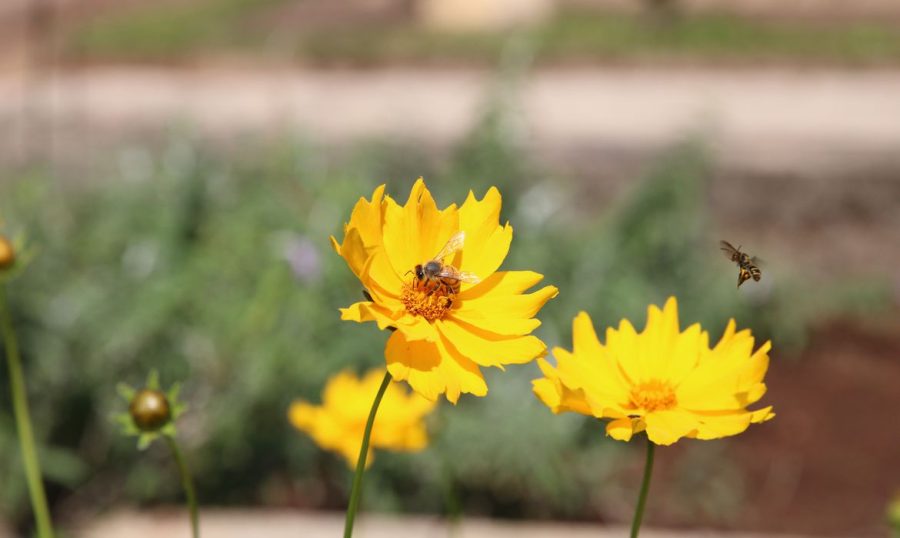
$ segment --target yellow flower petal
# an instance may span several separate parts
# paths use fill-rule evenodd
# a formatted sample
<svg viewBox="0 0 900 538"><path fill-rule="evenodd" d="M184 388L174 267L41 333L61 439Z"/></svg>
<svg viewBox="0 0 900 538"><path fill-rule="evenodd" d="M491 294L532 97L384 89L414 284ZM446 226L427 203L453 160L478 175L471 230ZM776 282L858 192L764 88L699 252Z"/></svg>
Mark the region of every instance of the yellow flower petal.
<svg viewBox="0 0 900 538"><path fill-rule="evenodd" d="M374 190L371 202L364 198L360 198L353 210L350 221L344 225L345 238L342 246L332 236L331 241L336 251L345 258L356 276L362 275L362 268L367 258L367 253L381 244L381 239L377 231L380 227L383 214L383 196L386 185L381 185Z"/></svg>
<svg viewBox="0 0 900 538"><path fill-rule="evenodd" d="M569 389L560 382L557 372L545 359L538 359L539 366L546 377L532 381L533 390L540 400L544 402L555 413L570 411L578 412L584 414L591 414L591 409L584 396L583 391Z"/></svg>
<svg viewBox="0 0 900 538"><path fill-rule="evenodd" d="M482 280L478 285L462 290L459 296L460 303L464 303L468 300L480 298L490 294L494 296L521 294L531 288L543 279L543 275L530 271L499 271Z"/></svg>
<svg viewBox="0 0 900 538"><path fill-rule="evenodd" d="M480 397L487 394L487 386L481 373L476 364L445 347L440 339L436 342L408 340L402 332L398 331L392 334L388 341L385 351L388 370L396 380L406 380L419 394L433 401L444 392L450 403L456 403L461 393L470 393Z"/></svg>
<svg viewBox="0 0 900 538"><path fill-rule="evenodd" d="M457 312L458 315L468 318L475 318L479 317L486 318L532 318L548 300L558 295L558 289L554 286L547 286L535 292L521 295L489 294L482 297L463 301Z"/></svg>
<svg viewBox="0 0 900 538"><path fill-rule="evenodd" d="M443 247L449 239L459 228L458 210L454 204L443 210L438 210L435 202L421 177L413 186L406 204L401 207L388 196L385 213L382 240L389 259L397 274L401 275L414 268L417 264L423 264L432 259ZM445 260L447 264L453 260Z"/></svg>
<svg viewBox="0 0 900 538"><path fill-rule="evenodd" d="M534 318L502 318L488 319L467 317L470 311L465 313L452 313L448 316L448 320L458 322L470 327L474 327L482 331L488 332L503 336L520 336L529 334L534 330L541 325L541 321Z"/></svg>
<svg viewBox="0 0 900 538"><path fill-rule="evenodd" d="M499 225L501 202L501 195L495 187L491 187L481 201L477 200L471 191L459 211L459 228L466 233L465 248L458 266L461 270L471 272L484 279L492 275L499 267L507 255L512 238L512 229L508 224L504 226Z"/></svg>
<svg viewBox="0 0 900 538"><path fill-rule="evenodd" d="M634 432L632 418L625 418L620 418L609 422L606 427L606 434L617 440L629 442Z"/></svg>
<svg viewBox="0 0 900 538"><path fill-rule="evenodd" d="M650 440L658 445L670 445L682 437L687 436L698 429L699 425L695 417L684 411L676 409L649 413L644 418L647 434Z"/></svg>
<svg viewBox="0 0 900 538"><path fill-rule="evenodd" d="M475 326L452 320L446 321L440 320L435 323L438 330L444 337L446 342L462 355L482 366L501 366L505 364L519 364L528 362L544 354L546 347L542 341L533 336L505 336L483 330Z"/></svg>

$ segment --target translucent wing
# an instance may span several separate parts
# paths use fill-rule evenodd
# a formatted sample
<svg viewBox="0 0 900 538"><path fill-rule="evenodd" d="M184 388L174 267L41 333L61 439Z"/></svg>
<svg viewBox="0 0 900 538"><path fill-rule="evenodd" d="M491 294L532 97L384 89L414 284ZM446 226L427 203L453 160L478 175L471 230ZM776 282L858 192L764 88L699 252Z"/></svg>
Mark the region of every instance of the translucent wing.
<svg viewBox="0 0 900 538"><path fill-rule="evenodd" d="M446 258L450 257L459 250L463 248L465 239L465 231L459 231L451 237L445 245L433 259L435 260L442 261Z"/></svg>
<svg viewBox="0 0 900 538"><path fill-rule="evenodd" d="M461 271L456 270L453 266L445 265L437 275L438 277L449 278L467 283L475 284L480 282L480 278L475 274L471 272Z"/></svg>
<svg viewBox="0 0 900 538"><path fill-rule="evenodd" d="M720 249L725 252L729 259L736 253L740 251L728 242L720 239Z"/></svg>
<svg viewBox="0 0 900 538"><path fill-rule="evenodd" d="M727 256L729 260L733 261L737 261L741 256L741 251L735 248L732 244L727 241L719 241L719 245L722 245L718 248Z"/></svg>

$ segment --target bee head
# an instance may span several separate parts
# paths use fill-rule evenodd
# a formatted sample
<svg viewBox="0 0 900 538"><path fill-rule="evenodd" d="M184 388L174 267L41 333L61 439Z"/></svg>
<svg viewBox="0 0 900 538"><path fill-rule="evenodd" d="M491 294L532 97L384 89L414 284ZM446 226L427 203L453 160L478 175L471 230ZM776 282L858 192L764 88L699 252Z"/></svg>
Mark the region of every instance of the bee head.
<svg viewBox="0 0 900 538"><path fill-rule="evenodd" d="M424 276L423 265L419 264L415 266L414 271L416 277L420 280L424 279L425 275Z"/></svg>

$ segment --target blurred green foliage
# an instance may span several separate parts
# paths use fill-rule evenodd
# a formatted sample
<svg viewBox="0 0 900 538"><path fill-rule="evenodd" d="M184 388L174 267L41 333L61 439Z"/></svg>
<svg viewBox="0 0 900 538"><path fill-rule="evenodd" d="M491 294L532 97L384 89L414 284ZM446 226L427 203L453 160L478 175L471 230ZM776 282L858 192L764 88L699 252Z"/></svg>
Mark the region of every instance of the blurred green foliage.
<svg viewBox="0 0 900 538"><path fill-rule="evenodd" d="M332 65L366 65L402 62L425 63L469 63L493 65L509 36L509 32L468 32L455 34L429 31L405 19L319 25L306 23L299 14L283 16L279 10L290 4L284 0L196 0L186 3L158 3L105 14L85 24L74 27L67 38L66 54L78 59L145 61L179 61L197 55L235 52L305 63ZM683 14L660 20L652 16L595 11L564 9L549 21L526 31L538 46L538 62L625 60L651 61L798 62L847 65L872 65L895 64L900 60L900 29L892 21L842 22L755 19L722 13Z"/></svg>
<svg viewBox="0 0 900 538"><path fill-rule="evenodd" d="M801 344L806 331L818 318L871 306L884 298L878 289L852 283L819 288L778 267L767 269L766 280L734 291L737 270L719 254L707 208L708 160L701 143L687 142L672 149L620 200L601 212L599 196L583 193L584 184L547 175L518 150L501 114L490 114L446 163L435 163L414 147L372 142L334 156L292 139L246 158L228 157L176 136L159 152L136 147L120 152L118 167L107 180L87 185L31 176L3 184L0 208L6 221L27 230L42 252L10 291L25 360L38 438L47 440L42 454L55 502L89 511L129 499L138 502L176 501L180 495L176 471L157 446L145 458L117 434L110 415L123 410L115 389L117 382L138 383L154 368L164 384L181 381L189 410L179 424L203 504L261 503L342 509L347 493L349 472L341 458L323 453L288 424L285 411L294 397L317 401L325 379L346 366L360 371L383 362L381 351L386 336L374 326L340 322L337 309L361 298L361 288L343 262L330 248L328 235L339 233L356 200L386 180L391 194L403 200L412 182L422 173L442 204L461 201L470 188L480 195L493 183L502 186L505 214L517 231L506 267L537 270L562 291L542 312L539 334L551 346L570 346L570 319L584 308L600 327L628 316L642 327L647 304L678 295L683 322L701 321L715 340L730 315L761 337L774 337L778 349ZM529 381L539 374L534 364L487 372L490 392L484 399L465 397L456 408L445 403L432 419L433 447L418 455L380 455L367 478L367 507L375 509L539 517L599 517L608 499L596 491L612 491L631 447L605 439L597 422L573 415L555 417L532 396ZM0 463L0 508L5 515L26 511L6 390L0 392ZM720 491L721 477L685 472L687 487Z"/></svg>

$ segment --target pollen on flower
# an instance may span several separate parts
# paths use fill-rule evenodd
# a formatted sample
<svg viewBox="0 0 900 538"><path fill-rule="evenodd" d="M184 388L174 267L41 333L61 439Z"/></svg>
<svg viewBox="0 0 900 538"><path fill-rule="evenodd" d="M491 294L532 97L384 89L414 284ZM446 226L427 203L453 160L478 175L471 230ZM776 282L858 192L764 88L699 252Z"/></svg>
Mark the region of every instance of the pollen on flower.
<svg viewBox="0 0 900 538"><path fill-rule="evenodd" d="M400 298L401 302L409 313L415 315L419 315L430 321L441 319L452 304L452 297L447 295L443 290L435 290L429 294L428 290L407 283L403 285Z"/></svg>
<svg viewBox="0 0 900 538"><path fill-rule="evenodd" d="M668 410L676 406L677 402L675 393L670 384L666 382L657 380L650 380L639 384L633 387L630 396L630 403L636 409L640 409L647 412Z"/></svg>

